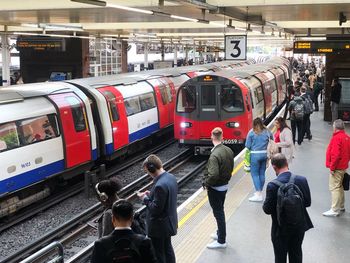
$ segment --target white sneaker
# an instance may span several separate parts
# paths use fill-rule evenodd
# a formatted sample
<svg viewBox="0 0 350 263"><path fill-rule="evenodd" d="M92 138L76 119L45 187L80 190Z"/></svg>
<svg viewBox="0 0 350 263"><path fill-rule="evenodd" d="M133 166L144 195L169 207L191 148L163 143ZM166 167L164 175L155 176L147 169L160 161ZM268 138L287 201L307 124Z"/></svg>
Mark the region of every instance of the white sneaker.
<svg viewBox="0 0 350 263"><path fill-rule="evenodd" d="M331 209L323 213L323 216L330 217L335 217L339 215L339 212L336 212Z"/></svg>
<svg viewBox="0 0 350 263"><path fill-rule="evenodd" d="M214 240L218 240L218 238L217 233L214 233L209 236Z"/></svg>
<svg viewBox="0 0 350 263"><path fill-rule="evenodd" d="M214 241L210 243L207 245L207 248L212 249L222 249L227 247L226 243L223 243L223 244L216 242L218 241Z"/></svg>
<svg viewBox="0 0 350 263"><path fill-rule="evenodd" d="M248 201L255 202L262 202L263 201L263 197L260 195L255 194L247 200L250 200Z"/></svg>

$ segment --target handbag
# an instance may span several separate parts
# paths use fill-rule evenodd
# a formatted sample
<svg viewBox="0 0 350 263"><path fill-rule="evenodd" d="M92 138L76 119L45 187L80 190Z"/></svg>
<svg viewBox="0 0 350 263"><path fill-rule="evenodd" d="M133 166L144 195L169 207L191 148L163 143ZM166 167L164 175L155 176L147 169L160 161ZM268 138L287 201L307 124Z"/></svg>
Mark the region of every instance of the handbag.
<svg viewBox="0 0 350 263"><path fill-rule="evenodd" d="M279 148L276 142L273 141L275 140L269 139L268 145L267 148L267 156L270 160L271 158L274 154L280 153L279 152Z"/></svg>
<svg viewBox="0 0 350 263"><path fill-rule="evenodd" d="M344 191L349 191L349 189L350 177L348 173L345 173L343 179L343 183L342 181Z"/></svg>

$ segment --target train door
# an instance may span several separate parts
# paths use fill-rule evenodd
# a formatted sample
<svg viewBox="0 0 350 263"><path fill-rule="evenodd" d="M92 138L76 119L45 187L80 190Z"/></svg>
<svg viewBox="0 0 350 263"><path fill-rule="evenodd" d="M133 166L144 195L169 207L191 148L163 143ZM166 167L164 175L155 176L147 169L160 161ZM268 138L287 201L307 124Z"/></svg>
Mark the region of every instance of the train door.
<svg viewBox="0 0 350 263"><path fill-rule="evenodd" d="M105 87L98 89L103 95L106 99L111 125L113 140L113 150L115 151L119 149L128 144L128 125L126 113L122 94L114 87Z"/></svg>
<svg viewBox="0 0 350 263"><path fill-rule="evenodd" d="M208 134L209 134L213 127L209 124L216 120L220 120L220 112L218 98L219 98L218 93L220 89L220 85L215 85L217 84L211 83L202 82L197 86L198 96L199 96L198 100L199 120L207 120L199 122L199 129L200 137L204 138L208 138ZM209 75L205 77L210 77Z"/></svg>
<svg viewBox="0 0 350 263"><path fill-rule="evenodd" d="M159 80L163 83L164 83L163 89L161 91L162 99L165 103L166 101L168 116L169 114L169 124L173 124L174 122L174 118L175 102L176 92L174 84L168 79L167 79L164 78Z"/></svg>
<svg viewBox="0 0 350 263"><path fill-rule="evenodd" d="M65 152L65 162L66 168L70 168L83 163L90 161L92 157L90 136L84 104L82 100L74 93L66 93L62 94L49 95L49 97L57 106L59 110L60 116L60 121L64 140Z"/></svg>

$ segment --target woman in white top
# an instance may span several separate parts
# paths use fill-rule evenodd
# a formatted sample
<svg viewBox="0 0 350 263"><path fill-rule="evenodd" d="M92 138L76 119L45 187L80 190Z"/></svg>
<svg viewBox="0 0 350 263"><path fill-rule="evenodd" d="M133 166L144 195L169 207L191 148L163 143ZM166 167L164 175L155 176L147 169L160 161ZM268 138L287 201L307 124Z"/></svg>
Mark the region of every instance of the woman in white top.
<svg viewBox="0 0 350 263"><path fill-rule="evenodd" d="M291 164L292 160L294 157L294 148L293 141L292 132L288 125L286 123L285 119L282 117L278 117L275 122L275 127L276 125L277 130L274 136L275 141L277 145L281 149L281 153L285 155L289 164Z"/></svg>

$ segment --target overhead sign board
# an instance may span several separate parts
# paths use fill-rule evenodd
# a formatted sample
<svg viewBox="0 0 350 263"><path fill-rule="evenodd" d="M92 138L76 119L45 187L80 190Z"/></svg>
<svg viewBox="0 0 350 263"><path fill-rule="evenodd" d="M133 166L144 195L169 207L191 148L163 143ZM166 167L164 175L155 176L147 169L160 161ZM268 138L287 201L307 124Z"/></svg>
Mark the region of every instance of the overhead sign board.
<svg viewBox="0 0 350 263"><path fill-rule="evenodd" d="M65 41L63 38L41 37L28 37L30 38L24 37L25 38L20 37L17 39L16 46L17 50L26 50L47 51L65 51L66 47L65 46Z"/></svg>
<svg viewBox="0 0 350 263"><path fill-rule="evenodd" d="M247 36L245 35L226 35L225 38L225 60L246 60L247 40Z"/></svg>
<svg viewBox="0 0 350 263"><path fill-rule="evenodd" d="M294 45L294 50L293 48L294 53L302 53L321 54L332 53L336 52L345 51L350 51L350 41L336 40L325 40L323 41L295 41L293 47Z"/></svg>

